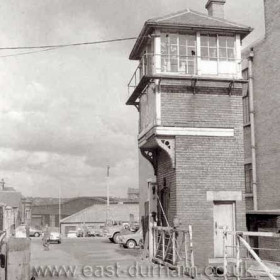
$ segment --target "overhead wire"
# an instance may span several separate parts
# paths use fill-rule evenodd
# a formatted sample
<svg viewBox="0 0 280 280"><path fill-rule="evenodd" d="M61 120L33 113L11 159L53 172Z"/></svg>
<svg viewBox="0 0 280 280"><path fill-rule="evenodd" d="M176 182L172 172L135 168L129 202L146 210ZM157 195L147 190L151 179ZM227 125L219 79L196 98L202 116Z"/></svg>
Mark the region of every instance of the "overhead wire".
<svg viewBox="0 0 280 280"><path fill-rule="evenodd" d="M0 55L0 58L13 57L24 55L32 54L34 53L38 53L54 50L58 48L46 48L48 49L44 49L36 51L25 52L12 54L4 55Z"/></svg>
<svg viewBox="0 0 280 280"><path fill-rule="evenodd" d="M32 54L50 51L55 50L60 48L73 47L89 45L93 45L109 43L119 42L138 39L136 38L138 37L130 37L126 38L120 38L107 40L95 41L85 42L75 43L63 44L47 45L31 46L27 46L7 47L0 47L0 51L9 50L26 50L37 49L34 51L23 52L17 53L3 55L0 55L0 58L13 57Z"/></svg>
<svg viewBox="0 0 280 280"><path fill-rule="evenodd" d="M47 45L31 46L27 46L9 47L0 47L0 50L10 50L29 49L39 49L52 48L69 47L74 46L91 45L107 43L115 42L119 42L123 41L134 40L138 38L136 37L129 37L127 38L120 38L107 40L95 41L87 42L73 43L65 44Z"/></svg>

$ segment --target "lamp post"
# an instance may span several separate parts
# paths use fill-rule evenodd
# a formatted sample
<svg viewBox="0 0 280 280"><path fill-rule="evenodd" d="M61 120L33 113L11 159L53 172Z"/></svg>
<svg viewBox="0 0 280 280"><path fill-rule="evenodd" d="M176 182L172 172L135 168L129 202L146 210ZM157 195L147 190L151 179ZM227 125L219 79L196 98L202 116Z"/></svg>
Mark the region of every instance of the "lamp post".
<svg viewBox="0 0 280 280"><path fill-rule="evenodd" d="M106 186L107 192L106 190L107 196L107 200L106 215L106 224L108 223L109 215L110 200L109 197L110 192L108 191L110 191L109 188L109 181L110 171L110 167L111 166L107 165L107 171L106 182Z"/></svg>
<svg viewBox="0 0 280 280"><path fill-rule="evenodd" d="M59 233L61 231L60 227L61 217L61 187L59 184Z"/></svg>

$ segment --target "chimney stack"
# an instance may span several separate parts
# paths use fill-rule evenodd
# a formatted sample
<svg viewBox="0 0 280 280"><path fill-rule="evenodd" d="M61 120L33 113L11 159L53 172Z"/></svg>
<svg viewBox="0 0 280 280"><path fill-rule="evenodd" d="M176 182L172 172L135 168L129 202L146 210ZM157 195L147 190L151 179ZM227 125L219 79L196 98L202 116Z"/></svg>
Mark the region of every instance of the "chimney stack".
<svg viewBox="0 0 280 280"><path fill-rule="evenodd" d="M224 18L224 5L226 2L226 0L208 0L208 1L205 7L208 11L208 15L214 17L220 18Z"/></svg>

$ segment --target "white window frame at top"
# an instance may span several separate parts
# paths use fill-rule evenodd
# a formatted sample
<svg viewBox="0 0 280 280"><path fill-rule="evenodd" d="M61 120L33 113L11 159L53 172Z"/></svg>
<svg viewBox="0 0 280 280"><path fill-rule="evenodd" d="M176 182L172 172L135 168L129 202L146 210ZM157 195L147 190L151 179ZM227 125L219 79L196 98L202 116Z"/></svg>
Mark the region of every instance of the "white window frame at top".
<svg viewBox="0 0 280 280"><path fill-rule="evenodd" d="M177 74L175 73L177 72L164 72L160 70L162 70L161 55L162 55L161 51L161 47L162 41L161 42L162 35L171 34L176 34L177 36L177 44L178 48L177 52L178 58L179 59L179 34L181 33L175 32L177 33L172 33L156 31L156 35L154 41L154 53L155 57L154 61L155 73ZM199 32L199 31L192 35L194 35L196 39L196 50L195 71L195 75L201 75L201 61L206 60L206 58L202 59L201 52L201 37L208 34L204 32ZM235 48L234 46L235 54L235 58L229 61L235 62L237 64L239 59L241 63L241 44L240 35L236 34L232 36L235 38ZM217 40L217 61L216 59L217 65L220 61L219 56L219 40ZM242 79L242 73L241 68L240 66L239 73L237 71L237 76ZM222 36L224 35L215 34L213 34L217 36ZM223 36L231 36L230 34L226 34ZM178 70L179 68L179 61L178 62ZM217 70L219 70L218 67Z"/></svg>
<svg viewBox="0 0 280 280"><path fill-rule="evenodd" d="M161 73L172 74L177 74L194 75L197 71L197 52L198 44L197 42L198 38L197 33L191 34L185 34L176 32L176 33L161 32L160 37L161 38L160 43L160 61L161 61L160 65L160 69ZM180 35L184 35L186 36L190 35L195 37L195 55L193 60L194 64L194 73L188 73L189 71L189 65L187 62L187 73L182 73L180 70ZM171 65L167 66L167 71L163 71L162 59L162 55L163 56L161 47L162 47L162 37L168 35L168 46L170 46L168 49L167 59L169 63L171 63L172 57L171 50L171 46L174 45L175 44L171 44L170 40L171 36L176 36L176 46L177 50L176 54L177 58L177 71L171 71ZM188 61L188 57L187 52L186 55L186 61ZM188 51L188 45L186 45L186 52Z"/></svg>
<svg viewBox="0 0 280 280"><path fill-rule="evenodd" d="M201 59L203 60L212 61L218 61L216 62L223 61L236 61L237 59L237 40L236 35L230 36L232 35L226 35L228 34L223 35L207 33L201 33L200 36L200 49L205 48L207 47L208 51L208 57L202 57L202 51L201 54ZM228 47L220 47L220 37L232 37L234 40L234 47L232 48L230 48L234 50L234 58L230 59L228 57L225 59L221 58L220 55L220 48L225 48L227 52ZM209 39L208 42L208 46L202 46L201 42L202 42L202 36L209 37L211 36L216 38L216 46L217 54L216 58L211 58L210 55L210 49L212 48L209 43Z"/></svg>

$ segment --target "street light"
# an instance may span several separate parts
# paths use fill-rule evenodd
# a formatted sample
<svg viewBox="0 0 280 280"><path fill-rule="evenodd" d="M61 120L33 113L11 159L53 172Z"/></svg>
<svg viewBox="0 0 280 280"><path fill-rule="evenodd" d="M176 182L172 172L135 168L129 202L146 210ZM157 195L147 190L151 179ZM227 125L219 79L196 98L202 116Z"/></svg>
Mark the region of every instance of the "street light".
<svg viewBox="0 0 280 280"><path fill-rule="evenodd" d="M59 184L59 233L61 231L60 227L61 217L61 187Z"/></svg>
<svg viewBox="0 0 280 280"><path fill-rule="evenodd" d="M107 165L107 171L106 184L107 192L106 190L107 196L107 200L106 215L106 224L108 224L109 214L110 201L109 196L109 181L110 171L110 167L111 166Z"/></svg>

